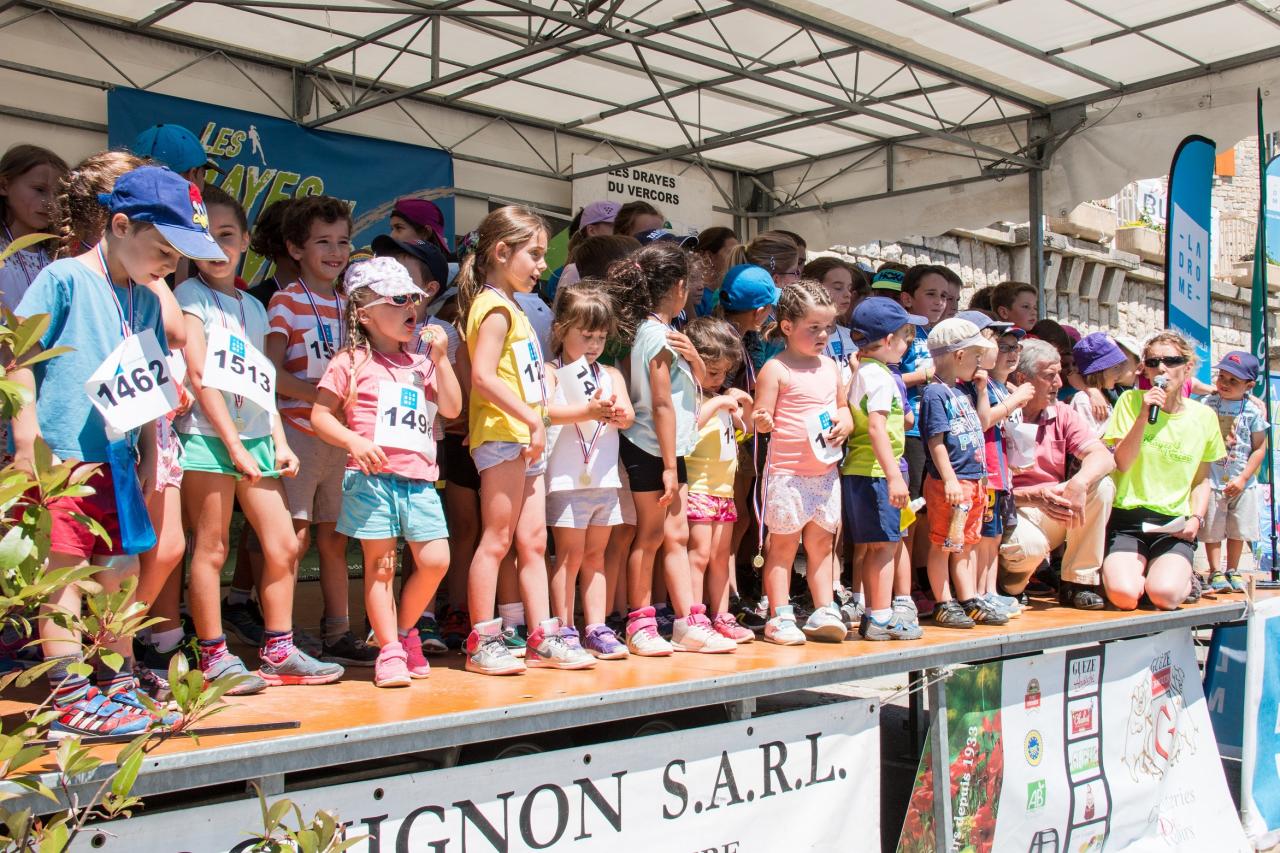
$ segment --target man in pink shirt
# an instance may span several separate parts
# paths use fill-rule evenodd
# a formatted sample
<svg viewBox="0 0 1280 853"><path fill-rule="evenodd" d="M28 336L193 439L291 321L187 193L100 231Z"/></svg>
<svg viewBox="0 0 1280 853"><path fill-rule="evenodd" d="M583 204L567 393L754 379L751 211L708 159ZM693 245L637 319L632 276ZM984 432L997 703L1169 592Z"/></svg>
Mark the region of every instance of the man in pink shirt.
<svg viewBox="0 0 1280 853"><path fill-rule="evenodd" d="M1108 474L1115 468L1111 453L1079 414L1056 398L1062 386L1060 355L1053 346L1043 341L1032 339L1024 341L1013 381L1032 383L1036 395L1022 410L1022 424L1010 424L1010 464L1018 515L1017 525L1006 533L1000 548L999 587L1006 593L1017 596L1051 551L1065 543L1060 594L1061 602L1080 609L1100 609L1105 602L1098 592L1107 524L1116 490ZM1078 469L1068 477L1069 462L1079 462Z"/></svg>

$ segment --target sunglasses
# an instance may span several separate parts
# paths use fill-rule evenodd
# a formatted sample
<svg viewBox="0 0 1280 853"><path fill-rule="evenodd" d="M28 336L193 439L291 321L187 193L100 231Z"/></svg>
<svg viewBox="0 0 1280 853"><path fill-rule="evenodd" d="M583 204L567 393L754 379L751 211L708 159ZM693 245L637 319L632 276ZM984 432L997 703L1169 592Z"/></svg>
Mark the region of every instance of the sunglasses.
<svg viewBox="0 0 1280 853"><path fill-rule="evenodd" d="M1151 357L1144 358L1143 363L1145 367L1153 369L1157 368L1161 365L1172 368L1187 364L1189 360L1186 356L1177 356Z"/></svg>
<svg viewBox="0 0 1280 853"><path fill-rule="evenodd" d="M362 307L369 308L382 304L389 304L401 308L409 306L418 306L421 302L423 298L421 294L413 293L387 297L382 297L367 304Z"/></svg>
<svg viewBox="0 0 1280 853"><path fill-rule="evenodd" d="M1016 344L998 344L998 351L1005 354L1021 352L1021 344L1014 343Z"/></svg>

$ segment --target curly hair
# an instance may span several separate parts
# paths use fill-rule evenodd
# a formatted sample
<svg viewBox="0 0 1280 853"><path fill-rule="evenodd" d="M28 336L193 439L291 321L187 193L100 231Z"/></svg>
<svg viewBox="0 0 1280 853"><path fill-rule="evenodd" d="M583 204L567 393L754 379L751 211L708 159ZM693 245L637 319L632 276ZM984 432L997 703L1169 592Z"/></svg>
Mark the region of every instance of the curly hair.
<svg viewBox="0 0 1280 853"><path fill-rule="evenodd" d="M112 192L117 178L150 162L125 151L106 150L86 157L72 170L63 176L56 202L56 210L50 220L60 241L58 256L66 257L78 254L101 239L108 220L107 210L97 201L99 194Z"/></svg>
<svg viewBox="0 0 1280 853"><path fill-rule="evenodd" d="M299 200L293 198L285 198L277 201L260 211L253 225L250 248L253 252L262 257L271 260L287 256L287 251L282 230L285 217L289 208Z"/></svg>
<svg viewBox="0 0 1280 853"><path fill-rule="evenodd" d="M645 318L658 307L662 299L689 276L689 260L686 251L668 241L658 241L644 246L612 264L608 272L608 279L618 310L618 328L620 340L628 344L633 341L637 330Z"/></svg>
<svg viewBox="0 0 1280 853"><path fill-rule="evenodd" d="M694 318L685 326L684 332L707 365L722 361L728 362L727 374L732 374L741 363L743 352L741 339L736 329L726 321L715 317L706 316Z"/></svg>
<svg viewBox="0 0 1280 853"><path fill-rule="evenodd" d="M304 245L309 237L312 224L317 220L330 224L337 222L346 222L349 230L354 226L350 210L346 202L331 196L321 196L296 197L283 213L283 221L281 225L281 236L285 244L300 248Z"/></svg>

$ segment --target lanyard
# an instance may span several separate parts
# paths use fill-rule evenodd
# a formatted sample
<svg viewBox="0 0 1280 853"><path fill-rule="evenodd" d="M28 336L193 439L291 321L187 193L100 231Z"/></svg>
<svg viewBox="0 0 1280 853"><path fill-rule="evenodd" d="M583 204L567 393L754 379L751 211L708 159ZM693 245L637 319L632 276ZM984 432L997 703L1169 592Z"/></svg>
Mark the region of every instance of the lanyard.
<svg viewBox="0 0 1280 853"><path fill-rule="evenodd" d="M300 278L298 281L309 303L317 324L317 330L326 348L336 351L337 347L336 343L330 336L327 325L322 320L315 298L304 280ZM337 322L337 338L342 339L344 304L335 291L334 300L338 317Z"/></svg>
<svg viewBox="0 0 1280 853"><path fill-rule="evenodd" d="M123 337L127 338L131 335L135 319L134 290L134 282L130 279L127 288L129 306L127 318L123 307L115 291L115 286L111 280L106 258L101 242L96 247L97 256L102 268L104 278L107 284L107 290L110 295L117 310L122 330Z"/></svg>
<svg viewBox="0 0 1280 853"><path fill-rule="evenodd" d="M601 422L597 422L590 441L586 439L579 425L575 421L573 425L583 459L584 467L589 466L592 454L607 424ZM588 364L597 388L601 388L599 368L597 364L593 362ZM565 366L561 357L556 363L557 368Z"/></svg>
<svg viewBox="0 0 1280 853"><path fill-rule="evenodd" d="M198 275L199 280L210 292L218 309L222 327L230 331L227 317L222 305L222 295L204 279L202 275ZM240 330L247 338L247 322L243 304L243 298L237 294L236 301L240 317ZM232 394L238 420L244 401L244 396L240 394Z"/></svg>
<svg viewBox="0 0 1280 853"><path fill-rule="evenodd" d="M540 341L528 320L522 307L500 289L489 284L485 284L484 287L496 293L516 311L526 318L525 322L529 329L529 338L534 346L539 364L539 381L541 389L542 405L546 406L547 398L544 367L545 362L541 348Z"/></svg>
<svg viewBox="0 0 1280 853"><path fill-rule="evenodd" d="M742 338L743 369L746 371L746 387L744 390L749 394L754 394L754 390L756 385L756 374L749 350L746 343L745 338Z"/></svg>
<svg viewBox="0 0 1280 853"><path fill-rule="evenodd" d="M387 370L393 381L398 381L395 370L406 370L412 373L411 384L420 388L425 386L425 382L434 373L435 365L429 358L414 359L410 356L410 362L402 366L395 363L387 356L370 346L370 352L375 360L379 361ZM417 374L417 368L424 363L428 365L428 369L421 374ZM401 348L400 354L409 355Z"/></svg>

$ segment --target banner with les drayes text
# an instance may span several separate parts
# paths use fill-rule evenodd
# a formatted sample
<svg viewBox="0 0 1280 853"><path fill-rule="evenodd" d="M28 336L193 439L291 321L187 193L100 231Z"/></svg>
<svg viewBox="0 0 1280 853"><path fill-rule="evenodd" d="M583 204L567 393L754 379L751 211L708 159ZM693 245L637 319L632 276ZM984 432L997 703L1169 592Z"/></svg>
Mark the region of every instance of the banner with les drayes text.
<svg viewBox="0 0 1280 853"><path fill-rule="evenodd" d="M1192 134L1179 143L1170 167L1167 203L1167 256L1165 269L1166 321L1170 328L1183 334L1195 344L1199 363L1198 378L1205 383L1211 382L1211 242L1211 199L1216 150L1214 141Z"/></svg>
<svg viewBox="0 0 1280 853"><path fill-rule="evenodd" d="M210 173L210 179L243 203L251 224L264 208L283 198L328 194L349 202L355 222L352 247L366 246L375 235L389 232L388 216L396 200L406 196L433 200L444 214L446 239L454 234L452 157L446 152L422 146L343 133L309 129L277 117L123 87L113 87L108 93L108 143L111 148L128 148L140 132L158 123L180 124L196 135L225 175ZM260 279L267 270L262 257L247 252L240 275L249 282Z"/></svg>

